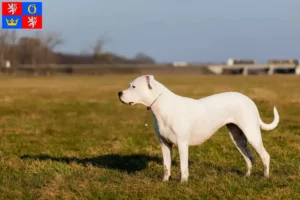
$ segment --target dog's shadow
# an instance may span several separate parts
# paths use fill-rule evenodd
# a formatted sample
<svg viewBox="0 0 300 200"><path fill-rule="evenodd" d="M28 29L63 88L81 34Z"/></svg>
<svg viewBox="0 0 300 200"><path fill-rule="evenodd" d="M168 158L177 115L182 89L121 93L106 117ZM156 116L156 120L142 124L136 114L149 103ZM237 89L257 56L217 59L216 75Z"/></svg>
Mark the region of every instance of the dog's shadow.
<svg viewBox="0 0 300 200"><path fill-rule="evenodd" d="M20 157L23 160L28 160L32 159L35 160L44 161L49 160L68 164L72 163L76 163L86 167L90 165L101 168L113 169L131 174L140 171L147 168L149 162L154 162L162 165L162 158L155 156L151 156L143 154L122 155L114 154L110 154L89 158L65 157L55 157L45 154L41 154L39 155L24 155ZM207 168L213 169L222 174L233 173L242 176L243 172L235 168L229 169L225 169L224 167L218 166L208 162L204 162L201 164ZM198 163L190 161L188 166L192 167ZM176 161L172 161L172 166L178 166L178 163Z"/></svg>
<svg viewBox="0 0 300 200"><path fill-rule="evenodd" d="M21 156L21 159L24 160L31 159L43 161L46 160L50 160L52 161L66 163L66 164L73 163L82 164L80 165L86 166L90 165L101 168L113 169L129 173L134 173L138 171L140 171L146 168L147 168L148 163L151 162L162 163L162 159L158 157L154 156L150 156L142 154L124 155L113 154L109 154L101 156L89 158L66 157L54 157L49 155L43 154L39 155L25 155Z"/></svg>

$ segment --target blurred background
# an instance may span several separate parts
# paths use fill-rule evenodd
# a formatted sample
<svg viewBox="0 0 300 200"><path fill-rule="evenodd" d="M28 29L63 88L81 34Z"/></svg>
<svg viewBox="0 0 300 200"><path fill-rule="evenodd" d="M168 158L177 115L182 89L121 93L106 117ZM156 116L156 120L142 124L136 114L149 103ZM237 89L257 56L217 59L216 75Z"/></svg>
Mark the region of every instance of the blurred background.
<svg viewBox="0 0 300 200"><path fill-rule="evenodd" d="M275 73L297 73L297 68L299 64L300 30L300 0L272 0L244 2L233 0L218 2L206 2L191 0L187 2L166 0L162 1L155 0L149 1L131 0L127 1L81 0L43 0L43 29L39 31L29 30L0 30L0 57L1 71L8 74L17 74L52 75L56 73L72 74L141 73L155 73L222 74Z"/></svg>

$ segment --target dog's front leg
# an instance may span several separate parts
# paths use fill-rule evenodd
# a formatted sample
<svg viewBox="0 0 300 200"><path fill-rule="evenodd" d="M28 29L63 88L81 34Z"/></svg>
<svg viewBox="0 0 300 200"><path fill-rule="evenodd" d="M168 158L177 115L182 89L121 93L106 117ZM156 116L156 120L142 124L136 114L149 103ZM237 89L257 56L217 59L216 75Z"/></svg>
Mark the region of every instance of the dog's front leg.
<svg viewBox="0 0 300 200"><path fill-rule="evenodd" d="M172 144L162 139L160 139L161 141L161 145L163 156L164 173L163 181L168 181L171 175L171 170L172 154Z"/></svg>
<svg viewBox="0 0 300 200"><path fill-rule="evenodd" d="M179 141L178 144L179 153L180 159L181 177L181 182L187 182L188 180L189 173L188 170L188 148L189 150L188 142L183 141Z"/></svg>

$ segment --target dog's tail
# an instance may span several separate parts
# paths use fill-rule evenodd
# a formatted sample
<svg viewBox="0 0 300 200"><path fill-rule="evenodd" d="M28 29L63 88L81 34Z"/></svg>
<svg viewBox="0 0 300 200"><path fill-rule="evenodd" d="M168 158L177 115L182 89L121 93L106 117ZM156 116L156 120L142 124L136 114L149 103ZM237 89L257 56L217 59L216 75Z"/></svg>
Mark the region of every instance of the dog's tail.
<svg viewBox="0 0 300 200"><path fill-rule="evenodd" d="M259 122L261 129L265 130L267 131L272 130L277 127L277 126L279 122L279 115L277 110L275 106L274 107L273 111L274 115L274 119L272 123L268 124L264 123L261 119L259 115Z"/></svg>

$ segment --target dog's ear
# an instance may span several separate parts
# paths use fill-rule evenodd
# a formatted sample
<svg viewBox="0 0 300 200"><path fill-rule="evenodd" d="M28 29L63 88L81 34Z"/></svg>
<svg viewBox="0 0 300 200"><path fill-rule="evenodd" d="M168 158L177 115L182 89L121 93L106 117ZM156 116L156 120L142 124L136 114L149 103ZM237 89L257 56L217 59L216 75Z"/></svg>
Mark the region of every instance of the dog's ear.
<svg viewBox="0 0 300 200"><path fill-rule="evenodd" d="M148 75L147 74L146 79L148 86L148 88L151 89L153 88L154 80L154 76L152 75Z"/></svg>

